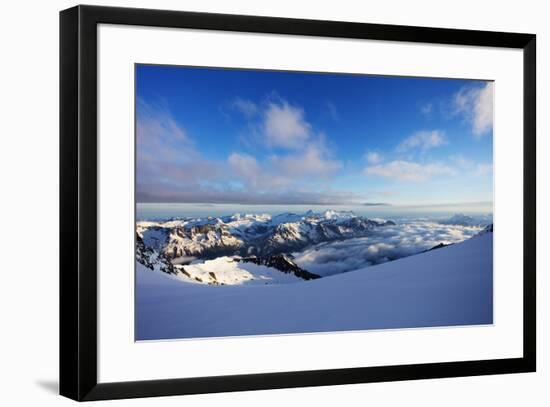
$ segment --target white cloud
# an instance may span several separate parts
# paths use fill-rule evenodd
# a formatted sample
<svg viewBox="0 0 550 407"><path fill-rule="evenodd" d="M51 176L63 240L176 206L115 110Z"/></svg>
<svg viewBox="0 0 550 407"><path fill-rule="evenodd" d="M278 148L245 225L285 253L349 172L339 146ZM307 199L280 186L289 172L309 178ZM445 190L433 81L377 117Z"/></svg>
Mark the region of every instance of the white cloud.
<svg viewBox="0 0 550 407"><path fill-rule="evenodd" d="M448 166L440 163L421 164L408 161L396 160L385 164L370 166L364 169L364 174L370 176L377 176L394 179L402 181L417 182L425 181L436 176L447 175L454 175L454 170Z"/></svg>
<svg viewBox="0 0 550 407"><path fill-rule="evenodd" d="M237 98L232 102L232 107L242 113L245 117L250 118L256 115L259 111L258 106L253 102L247 99Z"/></svg>
<svg viewBox="0 0 550 407"><path fill-rule="evenodd" d="M455 94L453 98L453 106L455 114L462 114L471 125L473 134L478 138L490 132L493 126L493 82L487 82L483 87L477 88L465 87Z"/></svg>
<svg viewBox="0 0 550 407"><path fill-rule="evenodd" d="M285 188L292 184L292 179L278 173L262 167L253 156L242 153L232 153L228 158L229 170L226 174L231 177L236 177L244 181L245 185L245 191L251 195L258 193L274 192Z"/></svg>
<svg viewBox="0 0 550 407"><path fill-rule="evenodd" d="M426 103L420 107L421 113L428 116L432 113L433 109L433 104L431 103Z"/></svg>
<svg viewBox="0 0 550 407"><path fill-rule="evenodd" d="M175 191L188 190L199 191L198 181L214 183L227 178L222 165L215 161L211 161L203 157L195 147L193 142L182 125L178 123L167 108L150 104L138 99L136 114L136 193L138 202L161 202L171 196Z"/></svg>
<svg viewBox="0 0 550 407"><path fill-rule="evenodd" d="M464 156L460 154L457 154L449 156L449 159L462 169L471 169L473 165L472 161L464 157Z"/></svg>
<svg viewBox="0 0 550 407"><path fill-rule="evenodd" d="M381 155L379 153L371 151L369 151L364 156L368 163L373 165L376 164L380 163L382 159Z"/></svg>
<svg viewBox="0 0 550 407"><path fill-rule="evenodd" d="M491 174L493 170L493 165L491 164L484 163L482 164L478 164L476 168L476 174L481 176L489 174Z"/></svg>
<svg viewBox="0 0 550 407"><path fill-rule="evenodd" d="M335 104L330 101L326 101L325 105L331 118L335 121L338 121L340 117L339 112Z"/></svg>
<svg viewBox="0 0 550 407"><path fill-rule="evenodd" d="M239 151L230 152L226 160L208 159L200 153L182 125L177 121L167 108L157 107L138 99L136 123L137 140L136 183L137 202L191 202L271 204L345 204L363 202L365 198L350 191L334 190L326 186L328 178L341 168L341 162L332 159L322 134L312 140L313 134L307 134L308 139L300 146L263 161L258 156ZM294 117L294 125L309 131L309 126L303 119L303 112L283 102L268 104L283 116L287 114ZM254 117L263 124L265 110L261 109ZM244 103L240 106L248 106L251 113L251 106ZM283 126L287 131L286 135L293 133Z"/></svg>
<svg viewBox="0 0 550 407"><path fill-rule="evenodd" d="M307 144L304 149L298 153L284 156L272 156L271 160L277 172L285 174L289 177L296 179L300 177L308 176L325 177L332 174L340 169L342 165L339 161L332 160L328 158L328 151L322 142Z"/></svg>
<svg viewBox="0 0 550 407"><path fill-rule="evenodd" d="M434 130L430 131L421 131L417 132L403 140L397 147L397 152L405 152L414 149L419 149L425 151L443 145L447 143L444 133L438 130Z"/></svg>
<svg viewBox="0 0 550 407"><path fill-rule="evenodd" d="M459 169L464 171L467 174L475 176L483 176L492 173L493 167L493 163L477 163L464 157L464 156L458 154L449 156L449 158Z"/></svg>
<svg viewBox="0 0 550 407"><path fill-rule="evenodd" d="M231 168L236 175L245 179L252 184L255 185L258 177L260 174L260 168L255 158L251 156L246 154L232 153L228 158L228 162Z"/></svg>
<svg viewBox="0 0 550 407"><path fill-rule="evenodd" d="M289 201L299 200L312 201L316 198L321 202L325 199L329 202L348 201L352 198L349 194L344 194L337 197L337 193L334 191L327 195L322 189L320 185L341 168L341 162L329 159L329 150L324 146L323 139L315 143L309 143L301 150L286 155L273 155L263 162L258 162L256 158L247 154L234 152L227 159L228 166L227 177L236 177L244 182L244 190L251 195L250 199L253 199L253 195L262 194L266 196L273 196L279 194L288 195Z"/></svg>
<svg viewBox="0 0 550 407"><path fill-rule="evenodd" d="M268 145L276 147L281 147L291 149L297 149L303 147L310 136L311 126L304 118L304 113L302 109L292 106L283 100L281 103L269 102L265 111L265 115L264 130Z"/></svg>
<svg viewBox="0 0 550 407"><path fill-rule="evenodd" d="M174 119L169 110L163 107L151 105L138 98L137 103L136 136L137 140L138 155L152 159L161 156L165 159L172 159L176 157L178 150L187 149L192 149L193 142L183 127Z"/></svg>

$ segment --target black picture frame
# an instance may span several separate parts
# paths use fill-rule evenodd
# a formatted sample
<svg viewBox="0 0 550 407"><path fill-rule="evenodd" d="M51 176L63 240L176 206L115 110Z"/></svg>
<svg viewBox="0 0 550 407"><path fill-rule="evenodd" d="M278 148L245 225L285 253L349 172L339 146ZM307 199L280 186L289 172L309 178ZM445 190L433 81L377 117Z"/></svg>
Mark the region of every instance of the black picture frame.
<svg viewBox="0 0 550 407"><path fill-rule="evenodd" d="M60 394L78 401L299 387L511 373L536 371L536 85L536 35L526 34L342 22L158 10L136 9L81 5L60 12ZM444 44L515 48L523 51L523 115L524 170L523 301L523 357L517 358L305 371L107 383L97 383L97 295L98 291L97 278L97 169L97 26L101 23L112 24L296 35Z"/></svg>

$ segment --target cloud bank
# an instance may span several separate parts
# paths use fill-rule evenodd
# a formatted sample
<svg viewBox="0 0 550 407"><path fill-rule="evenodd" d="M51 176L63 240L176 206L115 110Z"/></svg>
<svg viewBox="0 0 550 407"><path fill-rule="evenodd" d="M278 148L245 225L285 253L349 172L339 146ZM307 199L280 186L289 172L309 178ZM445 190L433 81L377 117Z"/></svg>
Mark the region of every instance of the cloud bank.
<svg viewBox="0 0 550 407"><path fill-rule="evenodd" d="M450 167L444 164L438 163L434 163L422 164L414 162L400 160L396 160L387 163L368 167L364 169L364 174L368 176L376 176L408 182L419 182L426 181L437 176L451 176L455 174L455 171Z"/></svg>
<svg viewBox="0 0 550 407"><path fill-rule="evenodd" d="M471 237L481 230L481 226L444 225L436 222L424 221L412 221L414 222L400 224L373 229L372 236L316 245L299 253L293 253L295 262L301 267L311 272L324 276L350 271L415 254L433 247L441 243L447 244L459 242Z"/></svg>

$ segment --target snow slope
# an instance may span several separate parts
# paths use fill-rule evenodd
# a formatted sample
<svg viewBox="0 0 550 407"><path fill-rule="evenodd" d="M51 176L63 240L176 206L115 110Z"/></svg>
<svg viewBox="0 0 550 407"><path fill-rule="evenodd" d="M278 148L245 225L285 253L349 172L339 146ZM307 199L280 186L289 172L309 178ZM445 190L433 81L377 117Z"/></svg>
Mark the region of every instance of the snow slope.
<svg viewBox="0 0 550 407"><path fill-rule="evenodd" d="M213 286L185 283L159 271L152 271L137 262L136 307L136 340L272 334L437 326L491 324L493 319L492 233L485 233L460 243L379 265L319 279L292 284L249 286Z"/></svg>
<svg viewBox="0 0 550 407"><path fill-rule="evenodd" d="M232 257L223 256L212 260L208 260L202 263L198 263L184 266L175 266L176 270L180 271L179 278L185 281L207 284L234 285L243 285L241 284L254 285L296 283L304 280L293 274L288 273L284 273L274 268L247 262L248 263L240 262Z"/></svg>

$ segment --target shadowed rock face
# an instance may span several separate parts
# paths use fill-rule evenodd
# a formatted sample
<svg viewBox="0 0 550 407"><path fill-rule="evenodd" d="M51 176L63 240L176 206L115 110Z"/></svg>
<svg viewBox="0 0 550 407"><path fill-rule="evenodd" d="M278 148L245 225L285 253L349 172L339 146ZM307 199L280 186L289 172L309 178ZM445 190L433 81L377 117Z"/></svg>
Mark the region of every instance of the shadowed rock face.
<svg viewBox="0 0 550 407"><path fill-rule="evenodd" d="M439 243L439 244L432 247L428 249L423 251L423 252L427 252L438 249L452 245L452 243L448 244L443 243Z"/></svg>
<svg viewBox="0 0 550 407"><path fill-rule="evenodd" d="M164 254L160 253L145 245L141 237L137 234L136 241L136 261L151 270L156 270L173 275L180 273L192 279L192 276L182 267L176 268ZM303 280L310 280L320 278L320 276L309 272L299 267L289 257L282 255L275 255L261 258L260 257L234 258L233 261L245 263L252 263L272 268L286 274L291 274ZM211 280L208 284L218 284L215 272L209 272ZM195 276L194 279L198 282L203 282L203 280Z"/></svg>
<svg viewBox="0 0 550 407"><path fill-rule="evenodd" d="M145 245L142 238L138 235L136 237L136 260L143 265L149 269L154 270L157 266L159 270L168 274L177 274L177 272L174 268L170 261L166 256L162 254L157 252L151 248Z"/></svg>
<svg viewBox="0 0 550 407"><path fill-rule="evenodd" d="M319 275L309 272L297 266L294 262L283 255L272 255L274 256L262 257L264 258L256 257L251 257L239 259L237 260L244 263L252 263L269 267L274 268L287 274L293 274L296 276L305 280L310 280L314 279L321 278Z"/></svg>

